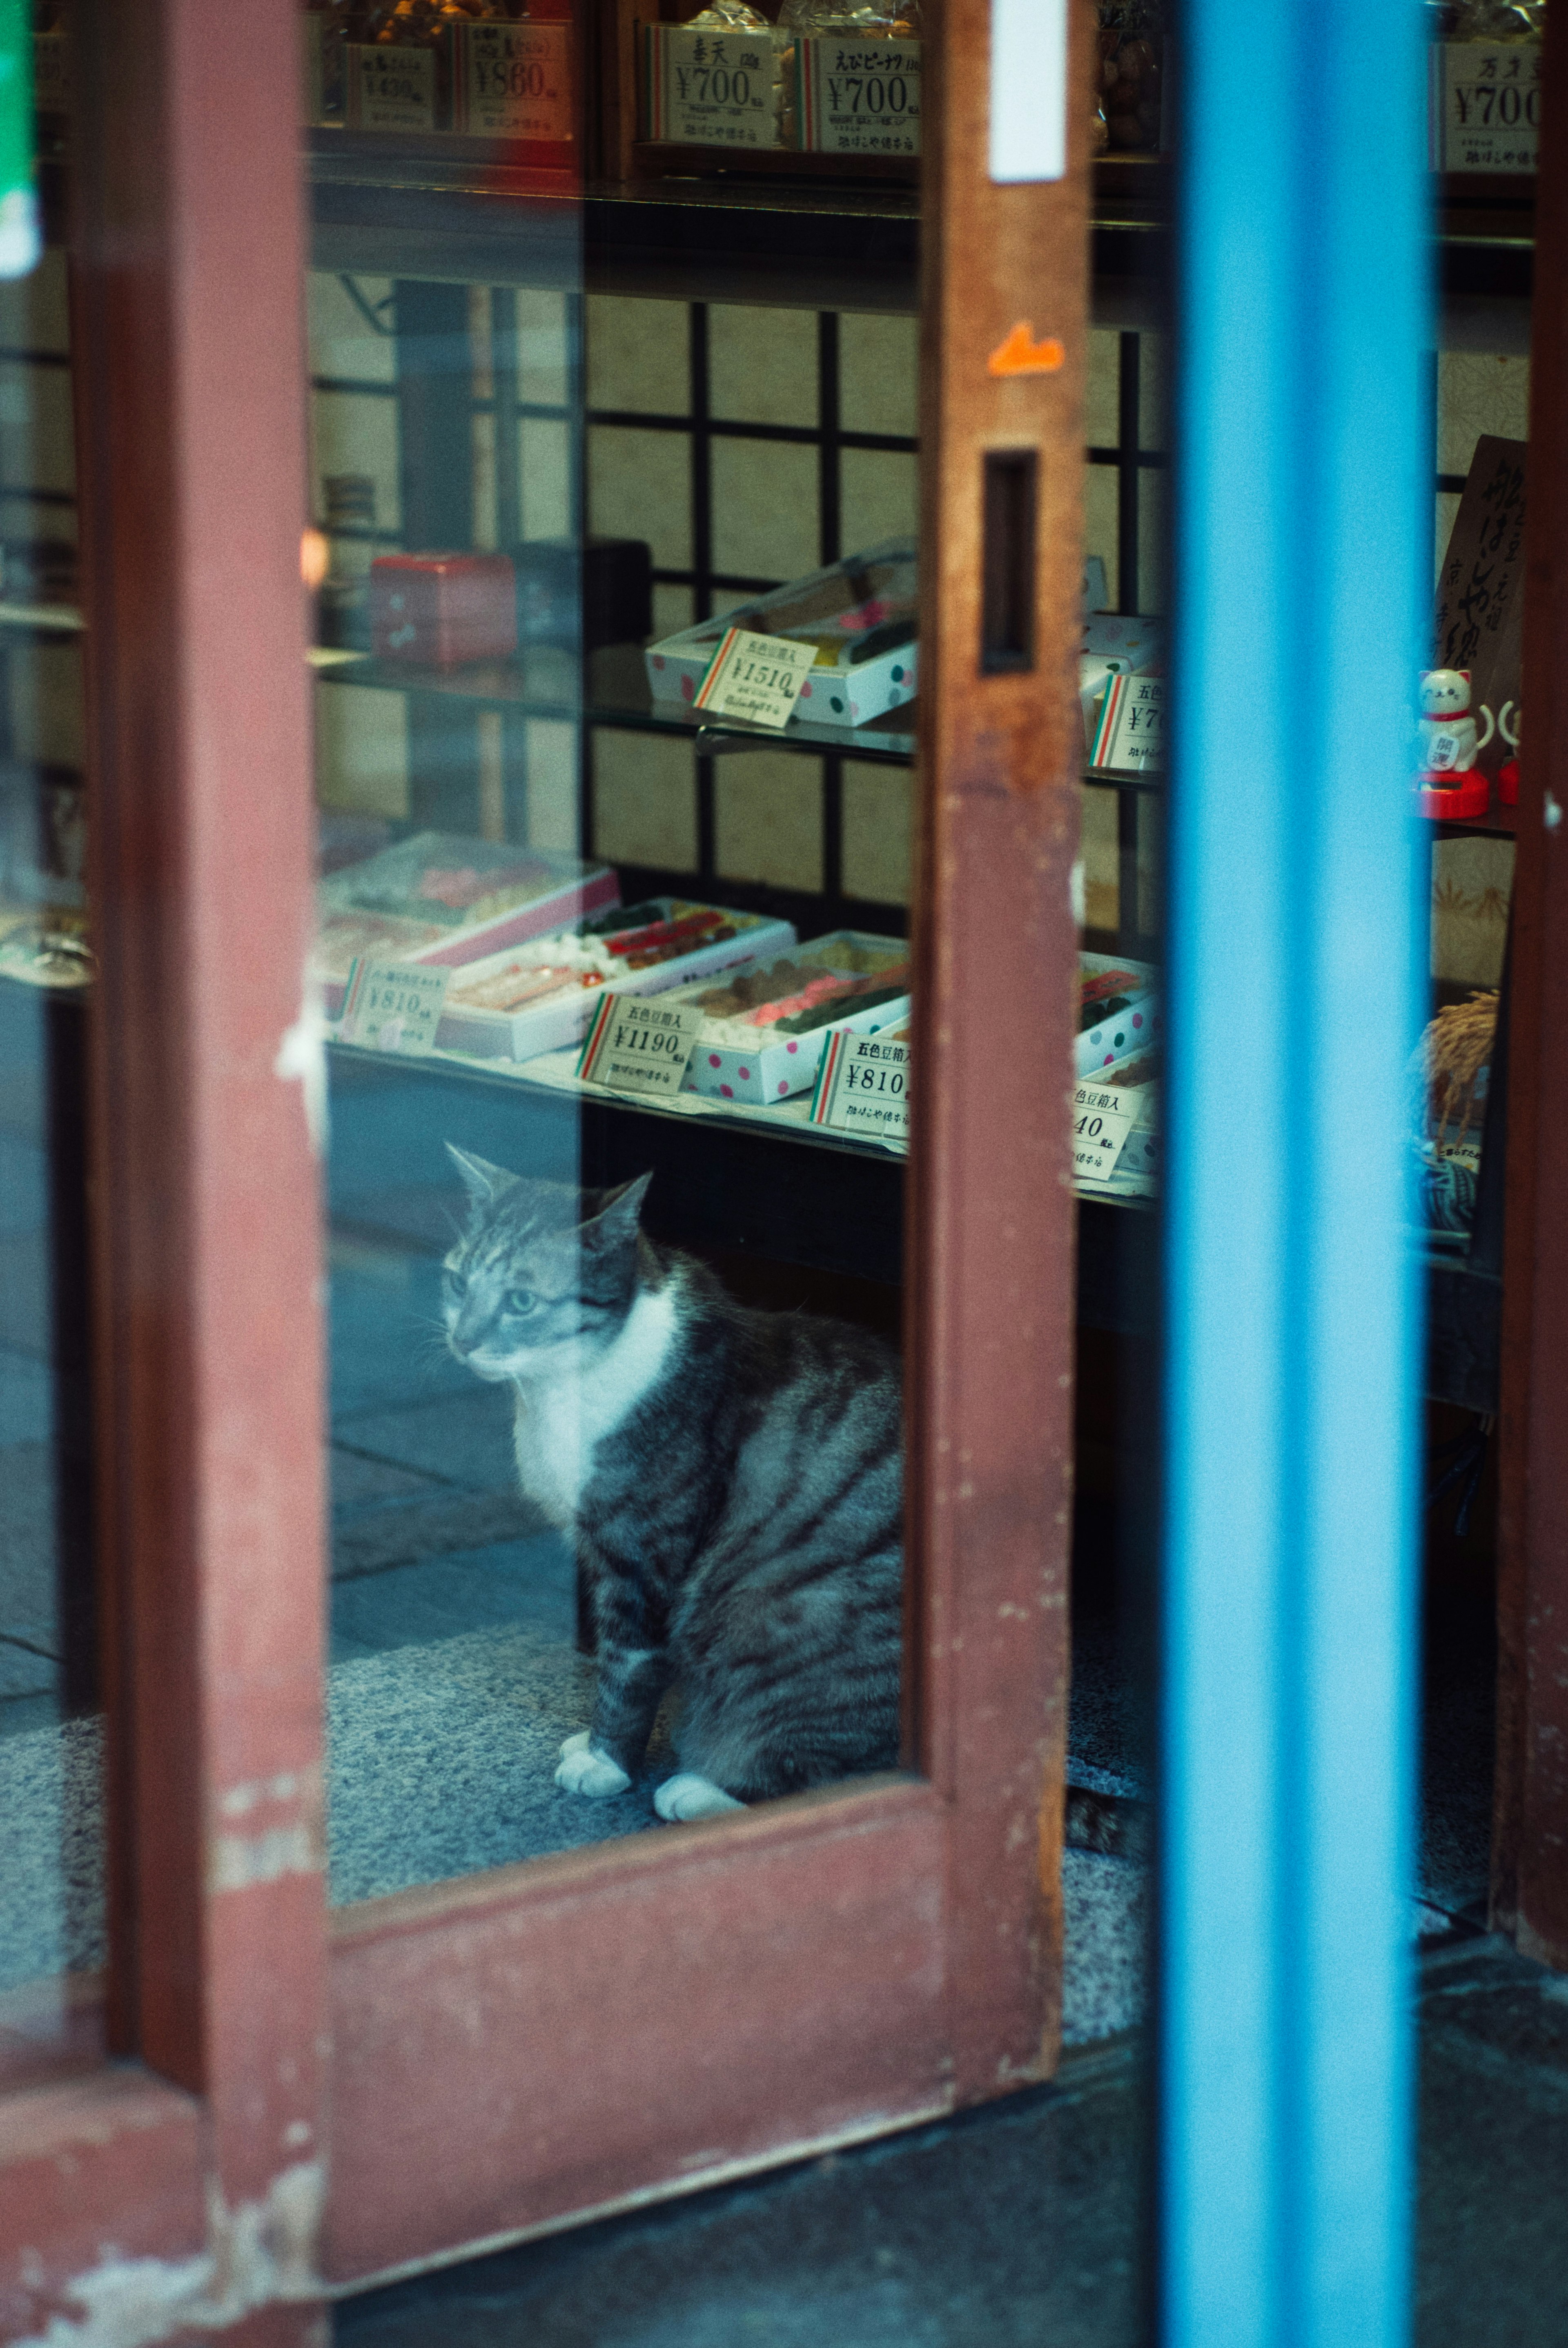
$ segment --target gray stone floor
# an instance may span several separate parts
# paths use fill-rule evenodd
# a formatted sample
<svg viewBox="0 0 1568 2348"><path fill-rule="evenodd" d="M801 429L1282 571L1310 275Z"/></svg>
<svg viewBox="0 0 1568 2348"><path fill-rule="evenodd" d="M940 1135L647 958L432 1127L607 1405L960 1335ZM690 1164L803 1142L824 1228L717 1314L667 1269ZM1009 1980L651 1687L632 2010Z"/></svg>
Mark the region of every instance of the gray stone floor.
<svg viewBox="0 0 1568 2348"><path fill-rule="evenodd" d="M1149 2088L1146 2042L1136 2033L1066 2058L1057 2082L985 2110L748 2182L578 2230L342 2303L335 2314L337 2348L1132 2348L1149 2338ZM1415 2342L1424 2348L1563 2348L1568 2331L1568 1987L1496 1941L1470 1936L1428 1952L1418 1978L1421 2045Z"/></svg>

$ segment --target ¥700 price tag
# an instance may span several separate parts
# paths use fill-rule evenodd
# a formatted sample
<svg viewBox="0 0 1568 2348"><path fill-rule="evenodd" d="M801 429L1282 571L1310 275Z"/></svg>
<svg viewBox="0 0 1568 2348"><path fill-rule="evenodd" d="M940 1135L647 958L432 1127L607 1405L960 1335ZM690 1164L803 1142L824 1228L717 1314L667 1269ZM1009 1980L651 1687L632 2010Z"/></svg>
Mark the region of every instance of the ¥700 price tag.
<svg viewBox="0 0 1568 2348"><path fill-rule="evenodd" d="M356 957L351 965L346 983L339 1032L342 1039L384 1051L413 1055L426 1054L434 1046L451 973L449 969Z"/></svg>
<svg viewBox="0 0 1568 2348"><path fill-rule="evenodd" d="M830 1032L820 1067L809 1122L903 1149L908 1146L910 1047L908 1044L840 1029Z"/></svg>
<svg viewBox="0 0 1568 2348"><path fill-rule="evenodd" d="M815 648L809 644L732 628L726 633L695 696L694 707L706 713L737 717L779 730L787 725L815 662Z"/></svg>
<svg viewBox="0 0 1568 2348"><path fill-rule="evenodd" d="M693 1045L703 1023L703 1012L695 1004L663 1004L658 1001L611 993L603 997L581 1054L577 1073L581 1081L614 1089L671 1095L680 1092Z"/></svg>

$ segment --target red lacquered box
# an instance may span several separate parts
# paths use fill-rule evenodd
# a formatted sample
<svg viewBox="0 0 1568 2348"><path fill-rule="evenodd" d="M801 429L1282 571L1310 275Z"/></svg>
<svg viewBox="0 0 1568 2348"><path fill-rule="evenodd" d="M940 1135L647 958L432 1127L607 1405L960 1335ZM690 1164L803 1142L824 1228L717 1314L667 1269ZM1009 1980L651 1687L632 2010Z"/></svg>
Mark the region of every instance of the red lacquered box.
<svg viewBox="0 0 1568 2348"><path fill-rule="evenodd" d="M516 581L511 559L498 553L419 552L378 557L371 564L370 578L373 650L378 658L426 666L449 667L469 662L510 656L517 649Z"/></svg>

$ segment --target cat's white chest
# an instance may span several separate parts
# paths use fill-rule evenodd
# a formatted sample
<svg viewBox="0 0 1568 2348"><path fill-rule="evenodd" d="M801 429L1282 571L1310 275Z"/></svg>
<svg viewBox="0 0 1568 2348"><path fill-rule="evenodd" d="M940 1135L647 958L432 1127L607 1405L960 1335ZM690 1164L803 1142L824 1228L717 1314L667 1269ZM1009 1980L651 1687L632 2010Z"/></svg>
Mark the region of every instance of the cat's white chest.
<svg viewBox="0 0 1568 2348"><path fill-rule="evenodd" d="M573 1525L600 1444L611 1440L662 1373L676 1328L676 1301L673 1281L639 1297L614 1344L587 1369L552 1380L519 1384L514 1421L514 1452L522 1492L563 1528Z"/></svg>

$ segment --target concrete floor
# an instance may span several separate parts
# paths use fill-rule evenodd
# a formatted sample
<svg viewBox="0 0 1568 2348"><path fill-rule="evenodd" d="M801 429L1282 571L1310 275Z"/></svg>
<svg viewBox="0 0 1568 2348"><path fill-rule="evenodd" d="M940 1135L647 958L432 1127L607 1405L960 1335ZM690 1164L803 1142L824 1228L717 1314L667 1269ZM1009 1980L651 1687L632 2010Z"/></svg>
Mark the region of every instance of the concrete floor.
<svg viewBox="0 0 1568 2348"><path fill-rule="evenodd" d="M1135 2033L1067 2057L1057 2083L977 2113L624 2219L608 2221L341 2303L335 2315L336 2348L1129 2348L1149 2338L1148 2044ZM1418 1972L1421 2059L1415 2342L1429 2348L1563 2348L1568 2321L1568 1982L1541 1972L1498 1941L1470 1935L1427 1952Z"/></svg>

